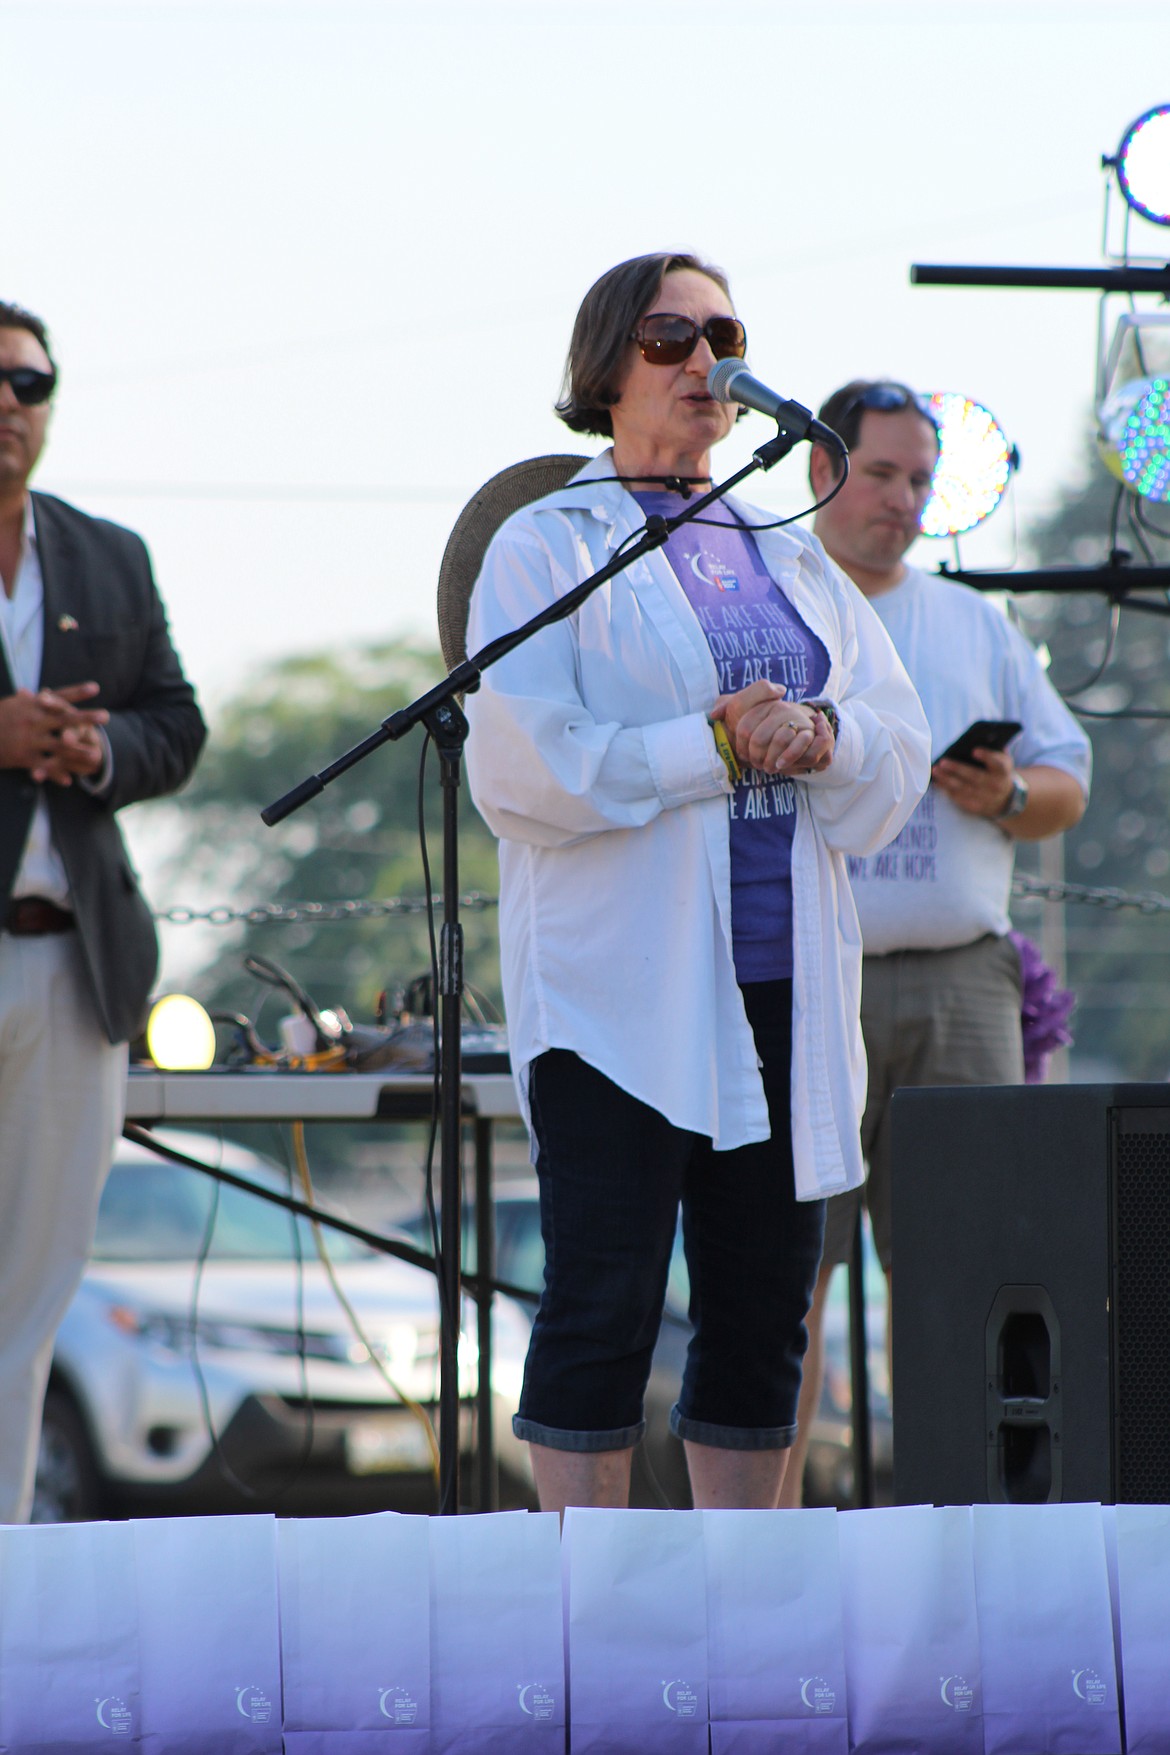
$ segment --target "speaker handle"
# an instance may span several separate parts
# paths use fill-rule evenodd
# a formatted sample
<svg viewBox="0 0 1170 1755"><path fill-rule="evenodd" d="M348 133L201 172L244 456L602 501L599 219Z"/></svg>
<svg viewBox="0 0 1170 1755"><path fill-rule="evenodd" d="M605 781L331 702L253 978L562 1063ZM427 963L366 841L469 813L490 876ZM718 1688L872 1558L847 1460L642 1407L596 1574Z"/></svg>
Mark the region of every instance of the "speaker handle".
<svg viewBox="0 0 1170 1755"><path fill-rule="evenodd" d="M987 1464L988 1503L1051 1503L1061 1501L1063 1472L1061 1336L1055 1307L1045 1287L1038 1285L1009 1285L1001 1287L992 1305L985 1332Z"/></svg>

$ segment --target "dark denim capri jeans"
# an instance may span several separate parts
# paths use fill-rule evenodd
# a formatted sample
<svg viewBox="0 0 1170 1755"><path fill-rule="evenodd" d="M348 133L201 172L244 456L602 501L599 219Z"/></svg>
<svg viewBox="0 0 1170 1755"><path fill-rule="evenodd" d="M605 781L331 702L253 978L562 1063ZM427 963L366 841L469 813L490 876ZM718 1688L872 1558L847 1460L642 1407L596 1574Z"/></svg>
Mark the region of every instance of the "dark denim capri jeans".
<svg viewBox="0 0 1170 1755"><path fill-rule="evenodd" d="M742 989L762 1068L772 1130L771 1140L716 1153L707 1137L684 1132L567 1050L550 1049L532 1064L530 1084L546 1261L544 1290L531 1339L514 1433L522 1439L564 1451L597 1452L632 1447L644 1434L643 1399L661 1319L680 1202L694 1332L671 1425L679 1438L726 1449L780 1449L792 1445L807 1332L803 1323L814 1289L823 1238L824 1201L796 1201L791 1147L790 1088L792 983L747 983Z"/></svg>

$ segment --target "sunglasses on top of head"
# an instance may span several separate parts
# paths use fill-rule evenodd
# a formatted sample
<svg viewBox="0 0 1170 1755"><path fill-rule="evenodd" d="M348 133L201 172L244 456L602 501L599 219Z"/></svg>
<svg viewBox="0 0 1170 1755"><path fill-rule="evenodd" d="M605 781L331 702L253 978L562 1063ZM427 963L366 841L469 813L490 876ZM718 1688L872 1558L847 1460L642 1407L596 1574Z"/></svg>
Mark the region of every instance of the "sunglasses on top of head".
<svg viewBox="0 0 1170 1755"><path fill-rule="evenodd" d="M667 366L681 363L691 356L701 338L705 338L716 360L732 357L743 358L746 351L746 332L742 323L734 317L714 316L701 325L683 314L653 313L643 318L629 337L638 345L643 357L648 363Z"/></svg>
<svg viewBox="0 0 1170 1755"><path fill-rule="evenodd" d="M0 384L7 382L11 387L16 400L23 406L42 404L50 398L55 387L56 372L46 372L26 366L6 367L0 366Z"/></svg>
<svg viewBox="0 0 1170 1755"><path fill-rule="evenodd" d="M916 393L906 386L895 382L877 382L866 387L849 400L845 407L836 418L838 425L842 424L855 410L887 412L894 412L910 407L924 417L937 429L939 423L930 405L930 399Z"/></svg>

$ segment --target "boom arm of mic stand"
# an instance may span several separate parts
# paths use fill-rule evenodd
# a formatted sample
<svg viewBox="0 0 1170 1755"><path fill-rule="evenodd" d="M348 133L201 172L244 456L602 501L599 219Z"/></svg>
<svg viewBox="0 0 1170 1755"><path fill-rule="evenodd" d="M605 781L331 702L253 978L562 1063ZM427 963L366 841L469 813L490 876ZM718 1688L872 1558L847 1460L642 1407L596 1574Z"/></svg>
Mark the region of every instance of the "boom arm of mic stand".
<svg viewBox="0 0 1170 1755"><path fill-rule="evenodd" d="M460 695L473 692L479 688L482 672L542 629L570 616L600 585L664 543L672 531L692 519L758 469L767 470L788 453L802 437L779 427L775 437L757 449L750 462L703 496L689 503L673 518L660 521L655 529L520 627L497 638L454 669L445 678L411 704L389 716L378 729L318 773L307 778L259 813L266 826L274 826L321 793L327 785L388 741L395 741Z"/></svg>
<svg viewBox="0 0 1170 1755"><path fill-rule="evenodd" d="M449 1514L459 1511L459 1410L458 1347L461 1307L462 1175L461 1146L461 1017L463 982L463 940L458 915L457 846L457 803L462 751L469 726L454 697L479 689L482 671L546 626L569 617L596 588L666 541L671 531L692 518L757 469L767 469L793 448L801 436L779 427L776 437L758 449L747 466L669 519L656 519L639 541L528 622L493 641L406 708L391 714L376 731L316 775L309 777L259 814L270 827L322 792L327 784L388 741L397 741L418 723L425 723L439 751L443 788L443 920L440 961L441 1028L440 1061L441 1163L440 1368L440 1513ZM477 1201L489 1192L476 1188Z"/></svg>

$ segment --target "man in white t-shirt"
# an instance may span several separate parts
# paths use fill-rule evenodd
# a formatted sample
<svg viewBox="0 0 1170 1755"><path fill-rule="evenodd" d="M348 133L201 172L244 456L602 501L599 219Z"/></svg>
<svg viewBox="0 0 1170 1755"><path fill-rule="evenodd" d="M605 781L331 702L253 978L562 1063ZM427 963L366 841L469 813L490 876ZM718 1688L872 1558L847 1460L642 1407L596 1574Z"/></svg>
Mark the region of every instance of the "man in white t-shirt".
<svg viewBox="0 0 1170 1755"><path fill-rule="evenodd" d="M1015 842L1057 835L1079 821L1088 799L1090 743L1051 685L1034 651L1004 615L978 591L906 565L903 557L918 535L938 454L938 433L926 405L900 383L855 381L834 393L820 409L820 420L841 434L851 454L848 480L838 495L817 513L814 527L832 559L853 579L883 622L922 700L936 751L930 788L898 838L881 853L848 862L864 941L862 1023L870 1069L862 1138L871 1173L865 1194L886 1279L891 1275L890 1194L890 1100L897 1087L1023 1083L1019 957L1007 934ZM821 1273L808 1323L810 1338L799 1416L800 1434L787 1475L785 1503L797 1505L810 1421L819 1399L823 1374L822 1313L832 1271L849 1257L860 1198L860 1191L830 1199ZM1004 751L981 746L970 763L937 757L976 721L1015 721L1021 728ZM828 494L839 474L840 460L819 445L811 452L810 477L817 500Z"/></svg>

